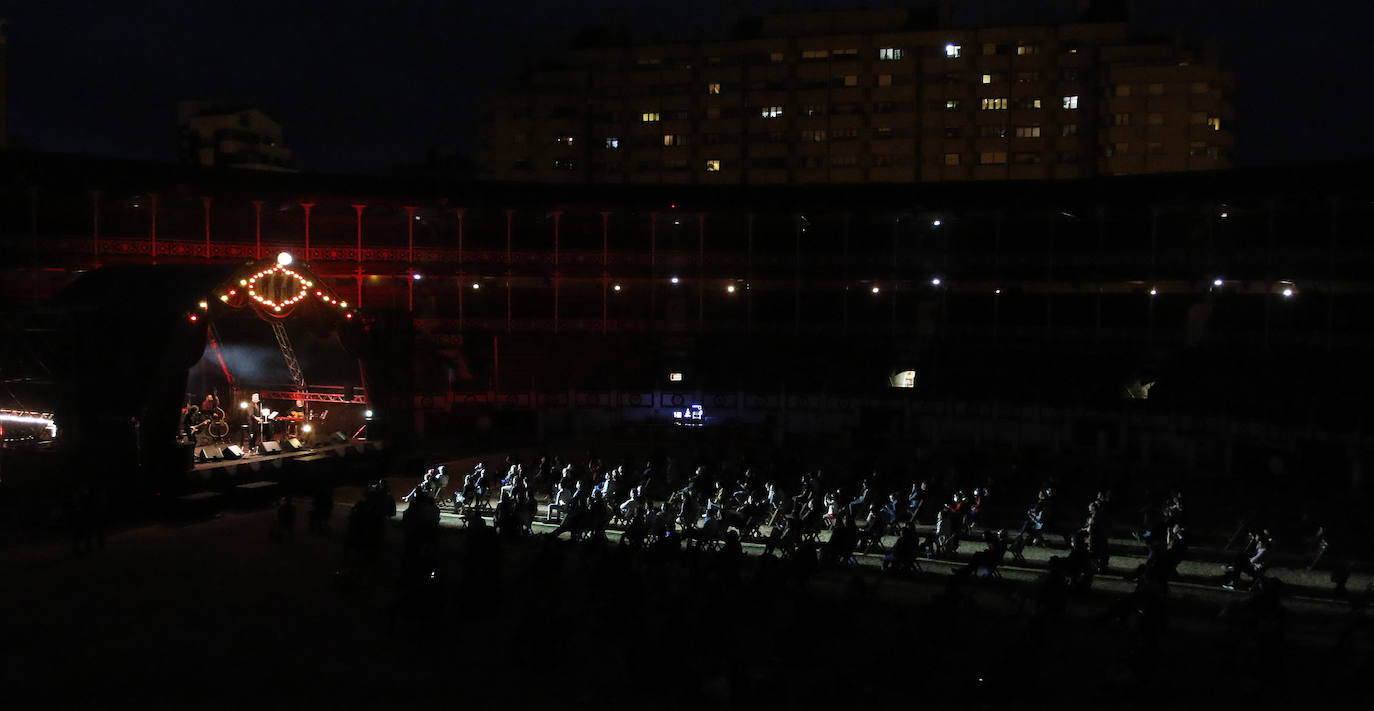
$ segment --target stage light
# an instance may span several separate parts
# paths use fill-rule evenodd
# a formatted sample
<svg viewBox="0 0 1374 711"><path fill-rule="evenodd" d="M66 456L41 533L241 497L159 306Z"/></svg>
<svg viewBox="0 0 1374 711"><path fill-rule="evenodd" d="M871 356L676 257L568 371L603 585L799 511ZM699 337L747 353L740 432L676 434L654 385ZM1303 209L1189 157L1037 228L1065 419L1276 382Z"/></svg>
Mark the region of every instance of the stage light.
<svg viewBox="0 0 1374 711"><path fill-rule="evenodd" d="M670 278L670 282L675 285L679 283L680 279L676 276L674 276Z"/></svg>
<svg viewBox="0 0 1374 711"><path fill-rule="evenodd" d="M230 297L226 294L222 295L220 295L219 299L223 302L228 302L229 298Z"/></svg>
<svg viewBox="0 0 1374 711"><path fill-rule="evenodd" d="M365 418L371 418L373 415L373 411L369 409L364 411Z"/></svg>
<svg viewBox="0 0 1374 711"><path fill-rule="evenodd" d="M931 284L934 286L941 286L942 281L939 277L935 277L931 279Z"/></svg>
<svg viewBox="0 0 1374 711"><path fill-rule="evenodd" d="M620 292L622 289L621 285L617 284L613 286L613 290L616 292Z"/></svg>
<svg viewBox="0 0 1374 711"><path fill-rule="evenodd" d="M308 424L304 424L301 429L304 433L308 433L312 431L313 427Z"/></svg>
<svg viewBox="0 0 1374 711"><path fill-rule="evenodd" d="M480 283L476 282L475 281L472 285L472 289L475 290L479 290L480 288Z"/></svg>
<svg viewBox="0 0 1374 711"><path fill-rule="evenodd" d="M352 313L348 313L344 315L346 319L350 319L354 316L353 315Z"/></svg>
<svg viewBox="0 0 1374 711"><path fill-rule="evenodd" d="M239 282L241 286L246 286L247 284L247 280L245 280L241 279Z"/></svg>
<svg viewBox="0 0 1374 711"><path fill-rule="evenodd" d="M345 302L340 302L339 305L342 308L347 308L347 303Z"/></svg>
<svg viewBox="0 0 1374 711"><path fill-rule="evenodd" d="M939 227L942 225L942 221L938 219L934 220L933 219L932 226L935 227Z"/></svg>
<svg viewBox="0 0 1374 711"><path fill-rule="evenodd" d="M999 295L1001 295L1000 294L1002 290L999 288L998 288L994 290L994 294Z"/></svg>
<svg viewBox="0 0 1374 711"><path fill-rule="evenodd" d="M241 401L239 404L240 409L245 409L245 410L249 407L249 403L246 401Z"/></svg>
<svg viewBox="0 0 1374 711"><path fill-rule="evenodd" d="M683 379L683 374L680 372L672 372L668 375L671 382L681 382Z"/></svg>
<svg viewBox="0 0 1374 711"><path fill-rule="evenodd" d="M195 322L199 319L198 318L195 314L191 314L189 317L189 321Z"/></svg>
<svg viewBox="0 0 1374 711"><path fill-rule="evenodd" d="M736 291L736 287L732 284L731 285L727 285L726 289L728 293L733 293Z"/></svg>
<svg viewBox="0 0 1374 711"><path fill-rule="evenodd" d="M283 267L292 264L293 258L291 254L287 252L282 252L277 255L277 263Z"/></svg>
<svg viewBox="0 0 1374 711"><path fill-rule="evenodd" d="M1283 297L1287 298L1291 298L1294 294L1294 290L1290 287L1283 289L1282 293Z"/></svg>
<svg viewBox="0 0 1374 711"><path fill-rule="evenodd" d="M1219 217L1223 219L1225 219L1229 217L1229 213L1225 211L1224 211L1220 213Z"/></svg>
<svg viewBox="0 0 1374 711"><path fill-rule="evenodd" d="M207 309L208 305L207 301L203 300L201 300L198 305L202 310Z"/></svg>
<svg viewBox="0 0 1374 711"><path fill-rule="evenodd" d="M417 281L422 279L422 275L419 273L415 273L412 275L413 279Z"/></svg>
<svg viewBox="0 0 1374 711"><path fill-rule="evenodd" d="M880 288L876 285L871 288L871 293L876 294L880 293Z"/></svg>
<svg viewBox="0 0 1374 711"><path fill-rule="evenodd" d="M1224 283L1224 280L1220 278L1216 278L1213 282L1213 287L1222 287Z"/></svg>
<svg viewBox="0 0 1374 711"><path fill-rule="evenodd" d="M279 312L281 311L281 306L274 306L274 311Z"/></svg>
<svg viewBox="0 0 1374 711"><path fill-rule="evenodd" d="M1157 288L1152 287L1149 292L1151 296L1154 296L1158 294L1158 292Z"/></svg>

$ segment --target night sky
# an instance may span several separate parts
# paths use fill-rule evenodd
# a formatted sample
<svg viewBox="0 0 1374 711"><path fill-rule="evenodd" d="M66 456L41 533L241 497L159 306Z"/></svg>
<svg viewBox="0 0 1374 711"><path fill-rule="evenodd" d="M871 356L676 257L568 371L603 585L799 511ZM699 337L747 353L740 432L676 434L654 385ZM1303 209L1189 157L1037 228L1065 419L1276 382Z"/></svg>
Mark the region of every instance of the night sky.
<svg viewBox="0 0 1374 711"><path fill-rule="evenodd" d="M50 1L0 4L0 16L8 19L11 134L39 150L170 161L175 158L175 104L178 98L202 97L258 106L280 122L300 168L329 172L364 172L422 160L430 149L476 153L477 98L507 84L523 62L541 54L559 54L576 28L616 16L646 39L657 32L672 39L699 25L710 37L721 29L725 2L640 3L625 10L626 1L475 3L417 0L402 3L280 0L154 0L136 3ZM1237 162L1242 165L1369 160L1374 154L1366 115L1374 87L1367 32L1374 20L1372 4L1259 0L1152 0L1134 3L1134 27L1145 32L1216 38L1237 79ZM755 0L744 4L752 10L884 6L884 2ZM1027 1L970 0L969 6L1027 6Z"/></svg>

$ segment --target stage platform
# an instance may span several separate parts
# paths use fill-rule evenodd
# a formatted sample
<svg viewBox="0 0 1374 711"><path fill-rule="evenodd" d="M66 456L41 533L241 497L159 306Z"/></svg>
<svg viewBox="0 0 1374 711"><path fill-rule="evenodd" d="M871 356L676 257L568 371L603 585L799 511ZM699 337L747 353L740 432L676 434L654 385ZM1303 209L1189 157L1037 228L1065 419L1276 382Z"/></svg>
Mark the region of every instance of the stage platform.
<svg viewBox="0 0 1374 711"><path fill-rule="evenodd" d="M238 459L195 463L186 476L194 488L209 488L235 486L247 482L270 480L275 481L317 479L325 472L312 470L338 471L339 465L362 461L369 454L384 451L386 443L378 441L350 441L350 442L307 448L292 452L261 454L246 454Z"/></svg>

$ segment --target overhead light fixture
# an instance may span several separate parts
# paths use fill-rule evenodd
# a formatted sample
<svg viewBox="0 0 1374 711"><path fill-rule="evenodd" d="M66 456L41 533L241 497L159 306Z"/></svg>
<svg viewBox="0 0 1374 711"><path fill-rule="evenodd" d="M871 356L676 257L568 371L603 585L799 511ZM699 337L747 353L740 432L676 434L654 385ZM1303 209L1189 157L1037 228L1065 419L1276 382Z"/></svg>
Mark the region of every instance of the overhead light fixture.
<svg viewBox="0 0 1374 711"><path fill-rule="evenodd" d="M293 256L288 252L282 251L277 256L277 263L282 266L287 266L293 263Z"/></svg>
<svg viewBox="0 0 1374 711"><path fill-rule="evenodd" d="M679 277L675 276L670 277L670 282L675 285L680 283Z"/></svg>
<svg viewBox="0 0 1374 711"><path fill-rule="evenodd" d="M880 293L880 288L876 285L871 288L871 293L876 294Z"/></svg>
<svg viewBox="0 0 1374 711"><path fill-rule="evenodd" d="M939 286L942 284L942 280L938 277L931 278L931 284L934 286Z"/></svg>
<svg viewBox="0 0 1374 711"><path fill-rule="evenodd" d="M622 288L620 284L616 284L612 287L615 292L619 292L623 289Z"/></svg>
<svg viewBox="0 0 1374 711"><path fill-rule="evenodd" d="M1224 280L1221 278L1216 278L1213 282L1213 287L1222 287L1224 284Z"/></svg>

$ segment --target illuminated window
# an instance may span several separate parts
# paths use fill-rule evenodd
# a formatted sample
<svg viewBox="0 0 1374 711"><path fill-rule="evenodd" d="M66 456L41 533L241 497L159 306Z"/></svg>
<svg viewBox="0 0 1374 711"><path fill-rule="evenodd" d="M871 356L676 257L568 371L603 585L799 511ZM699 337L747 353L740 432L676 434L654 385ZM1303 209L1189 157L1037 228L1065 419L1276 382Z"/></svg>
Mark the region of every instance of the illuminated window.
<svg viewBox="0 0 1374 711"><path fill-rule="evenodd" d="M1147 93L1150 95L1163 95L1165 92L1165 88L1163 83L1152 83L1147 86Z"/></svg>
<svg viewBox="0 0 1374 711"><path fill-rule="evenodd" d="M949 166L958 166L960 163L960 153L944 153L944 165Z"/></svg>
<svg viewBox="0 0 1374 711"><path fill-rule="evenodd" d="M555 136L555 143L561 145L572 146L574 143L574 136Z"/></svg>
<svg viewBox="0 0 1374 711"><path fill-rule="evenodd" d="M805 105L802 112L805 116L811 117L824 116L826 112L826 108L824 104L820 104L816 105Z"/></svg>
<svg viewBox="0 0 1374 711"><path fill-rule="evenodd" d="M893 78L891 74L881 74L877 76L877 86L891 86Z"/></svg>
<svg viewBox="0 0 1374 711"><path fill-rule="evenodd" d="M903 57L903 50L899 48L881 48L879 51L879 60L901 60Z"/></svg>
<svg viewBox="0 0 1374 711"><path fill-rule="evenodd" d="M1221 131L1221 121L1219 117L1207 117L1207 123L1208 127L1215 131Z"/></svg>
<svg viewBox="0 0 1374 711"><path fill-rule="evenodd" d="M1002 125L980 125L978 133L980 137L989 138L1006 138L1008 134L1008 130L1006 126Z"/></svg>
<svg viewBox="0 0 1374 711"><path fill-rule="evenodd" d="M813 130L805 130L801 132L801 137L804 142L824 142L827 137L826 131L823 129L815 129Z"/></svg>
<svg viewBox="0 0 1374 711"><path fill-rule="evenodd" d="M681 134L665 134L663 137L663 145L666 147L671 147L684 146L688 144L688 136Z"/></svg>
<svg viewBox="0 0 1374 711"><path fill-rule="evenodd" d="M618 137L606 137L605 140L605 147L614 149L620 147L620 141Z"/></svg>
<svg viewBox="0 0 1374 711"><path fill-rule="evenodd" d="M803 60L811 60L828 59L830 55L829 50L822 49L818 50L804 50L801 55Z"/></svg>
<svg viewBox="0 0 1374 711"><path fill-rule="evenodd" d="M1062 108L1069 110L1077 110L1079 107L1079 95L1074 95L1072 96L1066 96L1062 97Z"/></svg>
<svg viewBox="0 0 1374 711"><path fill-rule="evenodd" d="M1130 125L1130 114L1126 113L1117 113L1113 115L1113 125L1118 127Z"/></svg>
<svg viewBox="0 0 1374 711"><path fill-rule="evenodd" d="M785 57L784 53L780 52L774 52L770 54L770 62L775 63L781 63L784 61Z"/></svg>
<svg viewBox="0 0 1374 711"><path fill-rule="evenodd" d="M843 78L843 86L848 87L854 87L858 85L858 75L844 75Z"/></svg>
<svg viewBox="0 0 1374 711"><path fill-rule="evenodd" d="M1164 124L1164 117L1162 113L1149 113L1147 116L1147 125L1154 125L1156 126Z"/></svg>
<svg viewBox="0 0 1374 711"><path fill-rule="evenodd" d="M983 98L981 101L981 110L1004 110L1008 108L1008 99L1004 97L1000 97L998 98Z"/></svg>
<svg viewBox="0 0 1374 711"><path fill-rule="evenodd" d="M1017 55L1023 56L1039 54L1039 45L1032 43L1024 43L1022 44L1018 44L1017 49Z"/></svg>
<svg viewBox="0 0 1374 711"><path fill-rule="evenodd" d="M1005 164L1007 161L1007 152L995 151L993 152L981 152L979 158L979 163L984 165Z"/></svg>
<svg viewBox="0 0 1374 711"><path fill-rule="evenodd" d="M1003 55L1008 54L1008 45L993 43L984 43L982 47L982 53L984 56Z"/></svg>
<svg viewBox="0 0 1374 711"><path fill-rule="evenodd" d="M845 48L843 49L833 49L831 55L837 58L856 58L858 55L858 48Z"/></svg>
<svg viewBox="0 0 1374 711"><path fill-rule="evenodd" d="M1015 134L1017 138L1037 138L1041 137L1041 127L1037 125L1033 125L1031 126L1017 126L1015 130Z"/></svg>
<svg viewBox="0 0 1374 711"><path fill-rule="evenodd" d="M1078 124L1065 124L1060 126L1060 136L1074 136L1078 135Z"/></svg>
<svg viewBox="0 0 1374 711"><path fill-rule="evenodd" d="M1117 84L1115 87L1115 96L1120 97L1129 97L1131 94L1131 86L1128 84Z"/></svg>
<svg viewBox="0 0 1374 711"><path fill-rule="evenodd" d="M981 75L981 83L984 84L1000 83L1000 75L997 74L985 73Z"/></svg>
<svg viewBox="0 0 1374 711"><path fill-rule="evenodd" d="M945 105L945 109L951 111L958 110L960 107L960 101L955 99L946 100Z"/></svg>
<svg viewBox="0 0 1374 711"><path fill-rule="evenodd" d="M1021 109L1038 109L1042 108L1042 103L1040 98L1036 97L1024 97L1016 100L1016 108Z"/></svg>
<svg viewBox="0 0 1374 711"><path fill-rule="evenodd" d="M764 118L778 118L782 116L783 112L783 106L765 106L761 108L761 116Z"/></svg>
<svg viewBox="0 0 1374 711"><path fill-rule="evenodd" d="M962 56L962 45L950 43L945 45L945 56L948 58L958 58Z"/></svg>
<svg viewBox="0 0 1374 711"><path fill-rule="evenodd" d="M642 115L642 122L656 122L660 121L660 113L656 112L643 112Z"/></svg>
<svg viewBox="0 0 1374 711"><path fill-rule="evenodd" d="M707 88L708 94L715 95L719 95L721 92L721 84L717 82L708 83Z"/></svg>
<svg viewBox="0 0 1374 711"><path fill-rule="evenodd" d="M719 172L721 168L721 161L717 159L708 159L706 162L706 172Z"/></svg>

